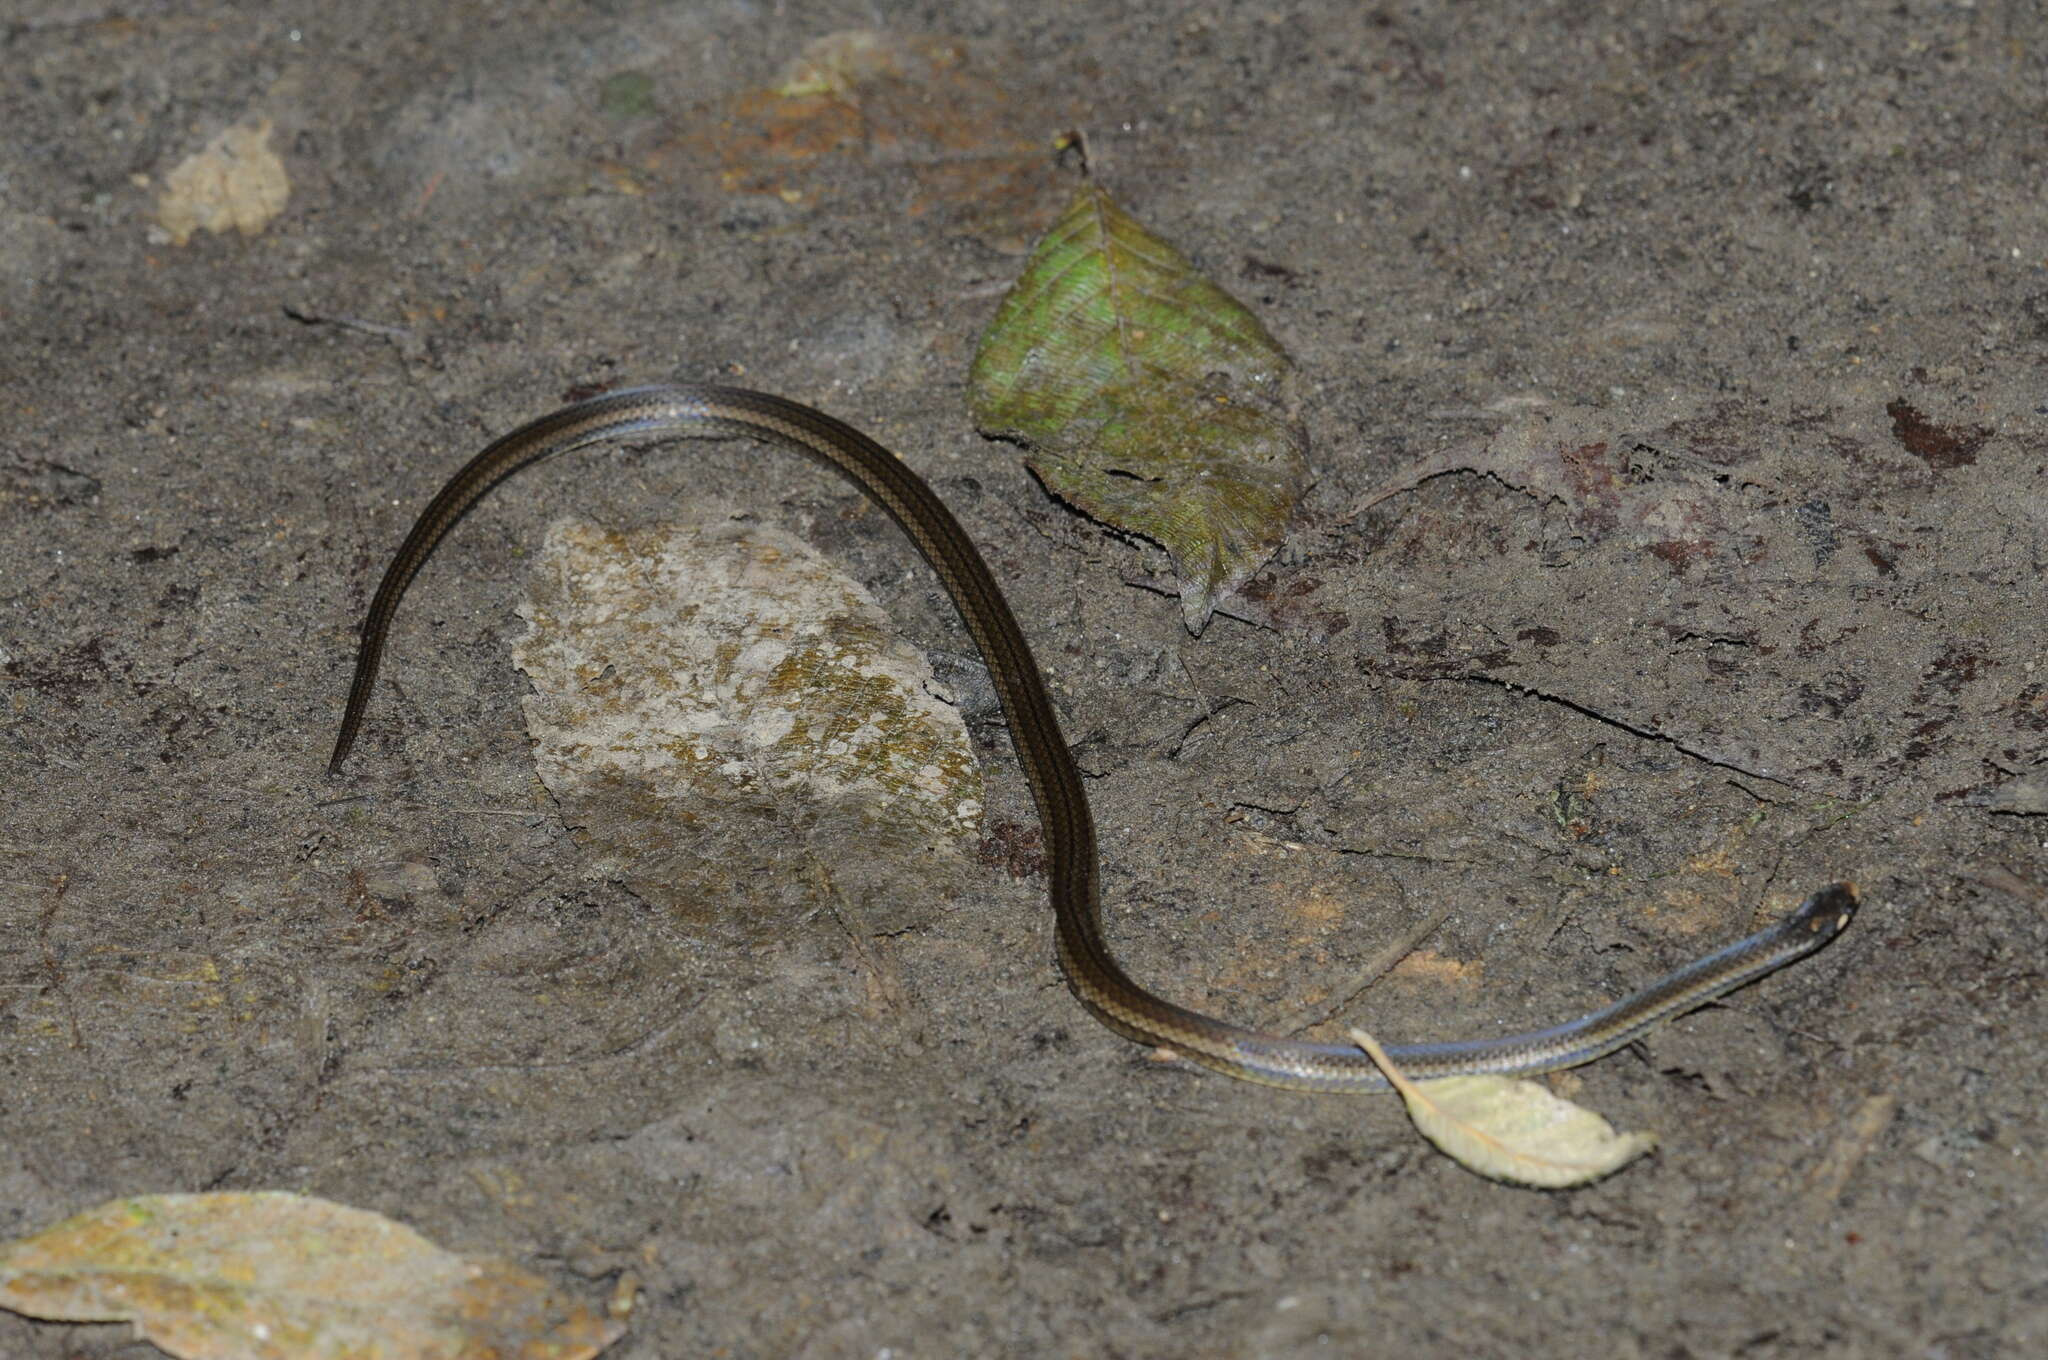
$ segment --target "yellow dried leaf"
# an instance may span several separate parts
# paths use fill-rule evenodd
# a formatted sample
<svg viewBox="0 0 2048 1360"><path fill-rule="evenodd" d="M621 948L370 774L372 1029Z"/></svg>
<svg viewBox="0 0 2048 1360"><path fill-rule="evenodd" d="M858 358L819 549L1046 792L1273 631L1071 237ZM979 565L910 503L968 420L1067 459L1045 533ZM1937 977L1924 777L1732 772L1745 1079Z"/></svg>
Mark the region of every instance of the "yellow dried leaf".
<svg viewBox="0 0 2048 1360"><path fill-rule="evenodd" d="M555 1294L540 1278L507 1265L467 1261L434 1245L407 1227L367 1211L281 1192L146 1196L109 1202L0 1249L0 1305L31 1317L68 1322L131 1322L139 1334L182 1360L589 1360L624 1334L624 1326L585 1305Z"/></svg>
<svg viewBox="0 0 2048 1360"><path fill-rule="evenodd" d="M170 170L157 209L158 223L180 247L196 232L203 229L217 234L233 229L248 237L260 233L283 209L290 195L290 183L284 164L268 145L273 125L266 119L224 130L203 149Z"/></svg>
<svg viewBox="0 0 2048 1360"><path fill-rule="evenodd" d="M1469 1075L1414 1082L1401 1072L1371 1035L1353 1028L1351 1036L1379 1066L1403 1098L1415 1127L1442 1151L1472 1171L1497 1180L1543 1188L1566 1188L1589 1183L1613 1172L1655 1146L1655 1135L1645 1132L1619 1133L1600 1115L1564 1100L1536 1082L1493 1075Z"/></svg>

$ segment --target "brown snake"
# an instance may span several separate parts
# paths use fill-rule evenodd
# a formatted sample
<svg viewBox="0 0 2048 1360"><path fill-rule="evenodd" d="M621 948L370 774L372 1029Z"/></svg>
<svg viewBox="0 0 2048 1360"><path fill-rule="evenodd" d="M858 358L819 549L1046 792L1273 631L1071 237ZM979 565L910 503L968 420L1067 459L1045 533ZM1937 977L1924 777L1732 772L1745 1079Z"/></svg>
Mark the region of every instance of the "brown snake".
<svg viewBox="0 0 2048 1360"><path fill-rule="evenodd" d="M1373 1091L1388 1087L1380 1070L1358 1048L1259 1033L1178 1006L1137 985L1118 964L1101 931L1098 898L1098 854L1088 800L1029 647L981 554L929 485L886 449L846 424L807 406L758 392L708 385L672 385L620 391L564 407L494 441L444 486L418 518L381 581L363 624L355 671L329 773L338 773L360 732L394 615L407 588L448 530L497 483L535 462L597 441L639 434L714 437L750 436L807 453L843 474L892 515L937 574L986 660L1042 822L1059 963L1076 998L1108 1028L1141 1043L1163 1047L1219 1072L1270 1085L1318 1091ZM1388 1047L1389 1057L1417 1079L1466 1073L1535 1073L1584 1063L1628 1044L1655 1026L1821 948L1850 924L1858 904L1852 887L1836 883L1814 893L1792 914L1765 930L1693 961L1609 1007L1552 1029L1498 1038Z"/></svg>

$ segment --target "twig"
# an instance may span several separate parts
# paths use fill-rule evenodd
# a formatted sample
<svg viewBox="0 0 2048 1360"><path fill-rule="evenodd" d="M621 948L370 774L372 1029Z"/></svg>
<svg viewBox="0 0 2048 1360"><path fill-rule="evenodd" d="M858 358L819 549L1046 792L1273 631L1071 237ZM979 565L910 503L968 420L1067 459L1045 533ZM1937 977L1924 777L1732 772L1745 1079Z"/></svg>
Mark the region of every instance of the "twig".
<svg viewBox="0 0 2048 1360"><path fill-rule="evenodd" d="M1364 992L1417 948L1442 925L1453 909L1447 905L1434 911L1376 953L1356 975L1354 983L1338 998L1321 1006L1302 1008L1279 1026L1281 1033L1296 1034L1328 1021L1351 1006Z"/></svg>

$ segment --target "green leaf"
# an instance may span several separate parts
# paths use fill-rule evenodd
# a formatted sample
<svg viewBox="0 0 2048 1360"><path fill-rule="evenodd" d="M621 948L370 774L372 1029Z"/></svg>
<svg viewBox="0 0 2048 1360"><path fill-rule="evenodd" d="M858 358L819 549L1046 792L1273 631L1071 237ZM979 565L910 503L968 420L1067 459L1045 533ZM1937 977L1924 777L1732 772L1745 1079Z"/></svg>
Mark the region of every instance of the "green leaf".
<svg viewBox="0 0 2048 1360"><path fill-rule="evenodd" d="M1161 543L1176 560L1185 626L1200 634L1221 597L1242 585L1278 548L1308 476L1305 437L1291 413L1292 363L1256 318L1113 203L1106 192L1090 185L1044 236L983 337L969 377L974 419L985 433L1026 443L1029 463L1052 491L1097 519Z"/></svg>

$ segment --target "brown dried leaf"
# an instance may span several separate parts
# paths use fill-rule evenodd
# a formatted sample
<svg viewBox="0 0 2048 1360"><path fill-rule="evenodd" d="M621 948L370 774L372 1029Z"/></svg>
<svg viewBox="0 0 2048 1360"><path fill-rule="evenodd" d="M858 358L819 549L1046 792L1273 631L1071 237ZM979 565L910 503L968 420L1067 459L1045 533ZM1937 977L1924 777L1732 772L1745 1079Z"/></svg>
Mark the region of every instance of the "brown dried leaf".
<svg viewBox="0 0 2048 1360"><path fill-rule="evenodd" d="M810 40L770 86L707 105L686 123L677 141L631 167L659 173L675 151L694 164L708 150L726 192L773 197L794 208L841 200L856 185L891 185L888 200L910 218L942 216L1003 243L1021 242L1043 225L1044 192L1054 175L1046 131L1071 121L1061 95L1042 83L1049 74L985 41L868 30L842 30ZM862 168L857 176L846 175L847 164Z"/></svg>
<svg viewBox="0 0 2048 1360"><path fill-rule="evenodd" d="M1530 413L1481 440L1462 442L1400 469L1358 499L1344 517L1346 523L1382 501L1446 473L1467 472L1490 477L1537 500L1560 503L1576 529L1592 541L1625 527L1656 540L1695 544L1708 552L1724 531L1720 492L1707 469L1692 478L1667 465L1656 480L1640 476L1632 465L1634 436L1615 429L1608 412L1569 407Z"/></svg>
<svg viewBox="0 0 2048 1360"><path fill-rule="evenodd" d="M146 1196L109 1202L0 1249L0 1305L32 1317L67 1322L132 1322L138 1334L183 1360L586 1360L624 1335L624 1326L552 1291L544 1280L507 1265L466 1261L383 1216L317 1199L276 1192Z"/></svg>
<svg viewBox="0 0 2048 1360"><path fill-rule="evenodd" d="M2048 815L2048 775L2036 774L2018 778L1968 796L1963 801L1970 805L1984 807L1993 812L2022 816Z"/></svg>

